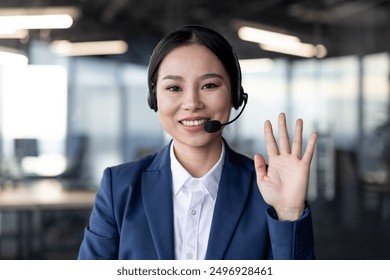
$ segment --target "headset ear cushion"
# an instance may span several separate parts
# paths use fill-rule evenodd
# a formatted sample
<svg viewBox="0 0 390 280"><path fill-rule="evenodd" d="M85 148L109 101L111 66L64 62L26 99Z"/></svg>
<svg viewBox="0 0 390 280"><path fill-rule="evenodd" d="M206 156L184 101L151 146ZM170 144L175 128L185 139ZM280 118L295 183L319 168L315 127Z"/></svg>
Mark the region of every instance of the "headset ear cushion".
<svg viewBox="0 0 390 280"><path fill-rule="evenodd" d="M148 95L147 98L148 104L151 109L155 111L157 111L157 105L156 92L155 88L153 84L152 83L149 87Z"/></svg>
<svg viewBox="0 0 390 280"><path fill-rule="evenodd" d="M240 84L239 86L239 90L238 88L233 96L233 107L237 110L243 103L245 96L245 94L242 86Z"/></svg>
<svg viewBox="0 0 390 280"><path fill-rule="evenodd" d="M237 83L235 92L233 94L233 106L236 110L243 104L246 94L242 86L242 76L241 69L238 57L236 53L235 53L233 49L230 50L232 51L235 61L235 62L237 73Z"/></svg>
<svg viewBox="0 0 390 280"><path fill-rule="evenodd" d="M149 90L148 92L147 99L148 104L151 109L153 109L151 98L151 94Z"/></svg>

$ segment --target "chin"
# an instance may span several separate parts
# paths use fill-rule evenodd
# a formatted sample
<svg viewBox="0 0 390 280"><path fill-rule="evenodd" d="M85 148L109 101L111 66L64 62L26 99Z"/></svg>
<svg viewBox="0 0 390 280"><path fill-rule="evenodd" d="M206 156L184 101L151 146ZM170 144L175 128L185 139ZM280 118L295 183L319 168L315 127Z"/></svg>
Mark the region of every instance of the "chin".
<svg viewBox="0 0 390 280"><path fill-rule="evenodd" d="M175 141L180 143L189 147L198 148L200 148L213 145L217 142L221 141L221 132L212 133L208 133L204 132L205 133L200 133L202 134L188 136L174 137L173 138Z"/></svg>

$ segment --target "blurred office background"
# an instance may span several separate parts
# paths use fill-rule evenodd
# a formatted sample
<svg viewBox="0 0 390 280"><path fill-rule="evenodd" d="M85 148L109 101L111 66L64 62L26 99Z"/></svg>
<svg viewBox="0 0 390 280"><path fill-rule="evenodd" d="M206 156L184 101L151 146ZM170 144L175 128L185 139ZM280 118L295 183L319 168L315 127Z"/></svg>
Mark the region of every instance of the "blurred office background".
<svg viewBox="0 0 390 280"><path fill-rule="evenodd" d="M78 249L104 167L133 160L161 149L170 140L161 128L156 114L147 105L147 64L155 43L170 30L184 24L200 24L211 27L223 34L233 45L241 62L244 89L249 95L248 107L238 121L225 129L225 137L236 150L251 157L257 152L265 154L262 123L268 118L275 124L278 112L286 111L291 131L296 118L304 118L304 139L314 130L318 131L319 139L311 173L308 199L312 206L317 259L390 259L390 41L390 0L243 0L239 1L171 0L62 0L0 0L0 259L73 259L77 257ZM37 15L60 15L60 22L33 22ZM102 42L107 45L89 46L87 42Z"/></svg>

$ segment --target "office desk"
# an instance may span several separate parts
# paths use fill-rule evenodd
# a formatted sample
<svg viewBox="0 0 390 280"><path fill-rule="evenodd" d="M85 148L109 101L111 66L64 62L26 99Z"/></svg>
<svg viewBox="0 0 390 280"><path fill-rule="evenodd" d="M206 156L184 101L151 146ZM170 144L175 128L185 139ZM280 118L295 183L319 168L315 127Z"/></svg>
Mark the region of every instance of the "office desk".
<svg viewBox="0 0 390 280"><path fill-rule="evenodd" d="M43 252L45 241L42 222L43 213L49 211L66 211L73 210L90 211L93 205L96 193L94 190L73 190L64 188L60 181L56 180L40 180L27 183L21 183L14 186L0 189L0 213L11 212L17 214L17 231L16 233L18 254L17 258L22 259L31 259L33 252ZM2 228L2 223L0 223L0 259L1 257L1 247L3 239L6 239L5 232Z"/></svg>
<svg viewBox="0 0 390 280"><path fill-rule="evenodd" d="M22 183L14 187L0 189L0 211L9 210L19 211L21 210L50 209L82 208L91 208L93 204L96 195L95 191L83 190L73 190L64 188L59 180L40 180L35 182L31 182L27 184Z"/></svg>

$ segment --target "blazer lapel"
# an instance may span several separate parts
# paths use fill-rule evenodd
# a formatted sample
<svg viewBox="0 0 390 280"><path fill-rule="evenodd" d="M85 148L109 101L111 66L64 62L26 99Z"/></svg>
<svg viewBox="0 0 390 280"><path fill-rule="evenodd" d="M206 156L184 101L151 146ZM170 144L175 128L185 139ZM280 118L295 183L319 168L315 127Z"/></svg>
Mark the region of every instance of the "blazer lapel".
<svg viewBox="0 0 390 280"><path fill-rule="evenodd" d="M158 259L174 259L173 207L172 196L172 182L170 166L169 151L169 144L163 151L158 154L148 170L143 173L142 182L142 196L146 215L151 232L156 248Z"/></svg>
<svg viewBox="0 0 390 280"><path fill-rule="evenodd" d="M207 251L206 255L206 259L223 259L225 253L240 217L249 193L253 172L234 165L231 158L234 157L232 150L227 149L228 151L222 174L218 192L217 199L214 211L212 224Z"/></svg>

